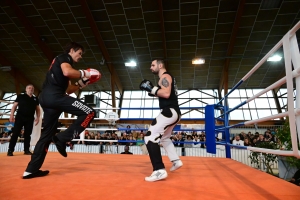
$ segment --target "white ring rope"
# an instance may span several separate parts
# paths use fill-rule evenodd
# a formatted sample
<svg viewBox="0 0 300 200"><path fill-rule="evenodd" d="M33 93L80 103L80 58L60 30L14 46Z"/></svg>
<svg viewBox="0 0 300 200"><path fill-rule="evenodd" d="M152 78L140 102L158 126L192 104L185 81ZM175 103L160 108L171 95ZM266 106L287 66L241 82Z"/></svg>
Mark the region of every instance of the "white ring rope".
<svg viewBox="0 0 300 200"><path fill-rule="evenodd" d="M253 147L246 147L250 150L266 153L270 153L279 155L292 156L300 158L300 152L298 148L297 136L296 125L297 123L298 137L300 138L300 97L296 95L296 108L294 108L293 85L293 80L295 77L296 85L296 94L300 94L300 79L299 75L300 71L300 57L299 48L297 40L295 33L300 27L300 20L291 30L287 32L284 36L263 58L243 77L239 83L241 83L249 78L270 56L282 46L284 55L286 76L271 85L252 97L246 100L247 103L267 92L280 86L286 82L287 88L287 105L288 111L284 113L280 113L276 115L269 116L255 120L247 121L242 124L246 125L255 124L261 122L272 119L284 117L288 116L289 118L290 132L292 140L292 151L277 150L265 149ZM295 70L292 71L292 62Z"/></svg>

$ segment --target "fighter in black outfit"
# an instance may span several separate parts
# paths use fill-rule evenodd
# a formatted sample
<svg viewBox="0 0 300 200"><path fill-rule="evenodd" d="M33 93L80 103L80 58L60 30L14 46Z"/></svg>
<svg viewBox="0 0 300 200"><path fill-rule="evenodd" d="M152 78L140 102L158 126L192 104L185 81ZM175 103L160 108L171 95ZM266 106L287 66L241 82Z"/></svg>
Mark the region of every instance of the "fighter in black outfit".
<svg viewBox="0 0 300 200"><path fill-rule="evenodd" d="M93 109L80 100L67 95L72 93L79 89L84 87L91 83L90 80L96 75L90 69L86 70L75 70L72 66L74 62L77 63L82 57L84 49L81 45L74 42L72 42L66 46L65 53L57 56L53 61L46 75L46 79L44 82L42 92L40 95L39 100L44 112L44 121L41 136L35 147L34 152L28 165L23 175L23 179L27 179L31 178L44 176L48 174L48 170L44 171L40 170L47 153L49 145L53 140L60 154L67 158L66 147L66 143L72 140L75 135L82 132L89 124L93 120L95 113ZM61 132L54 136L57 128L58 119L62 112L70 113L77 116L77 120L67 129L65 131ZM69 80L75 78L82 78L73 86Z"/></svg>
<svg viewBox="0 0 300 200"><path fill-rule="evenodd" d="M164 166L161 155L160 146L157 144L159 143L163 146L167 153L170 160L174 163L169 171L173 171L181 167L183 164L176 152L175 148L170 138L172 131L175 126L179 121L181 117L181 113L178 105L177 88L176 82L174 77L166 71L163 60L153 60L150 68L153 73L158 75L159 79L158 86L153 86L151 82L147 80L142 81L140 85L140 89L149 92L149 96L157 96L159 99L159 106L162 112L153 120L151 125L145 136L145 141L153 168L153 173L149 177L145 177L145 180L151 182L167 178L167 173Z"/></svg>

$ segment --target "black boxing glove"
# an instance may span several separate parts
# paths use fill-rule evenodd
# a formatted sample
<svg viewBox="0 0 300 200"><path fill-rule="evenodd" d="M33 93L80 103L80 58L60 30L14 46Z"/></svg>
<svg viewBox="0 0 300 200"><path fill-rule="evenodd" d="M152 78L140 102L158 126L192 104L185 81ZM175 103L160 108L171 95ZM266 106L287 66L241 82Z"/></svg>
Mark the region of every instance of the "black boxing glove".
<svg viewBox="0 0 300 200"><path fill-rule="evenodd" d="M160 88L161 87L153 86L153 84L148 80L143 80L140 84L140 89L148 92L156 96L157 92Z"/></svg>

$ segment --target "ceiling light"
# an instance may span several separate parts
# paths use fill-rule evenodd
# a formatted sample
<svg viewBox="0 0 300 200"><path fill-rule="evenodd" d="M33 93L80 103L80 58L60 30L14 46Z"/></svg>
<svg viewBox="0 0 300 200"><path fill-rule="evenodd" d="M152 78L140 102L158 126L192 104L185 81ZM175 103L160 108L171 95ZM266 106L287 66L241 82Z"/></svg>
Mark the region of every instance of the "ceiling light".
<svg viewBox="0 0 300 200"><path fill-rule="evenodd" d="M127 63L126 61L125 66L134 67L136 66L136 62L132 61L128 62Z"/></svg>
<svg viewBox="0 0 300 200"><path fill-rule="evenodd" d="M282 58L281 56L275 55L273 56L268 58L267 61L276 62L280 61Z"/></svg>
<svg viewBox="0 0 300 200"><path fill-rule="evenodd" d="M195 58L192 60L192 64L204 64L205 63L205 59L201 58Z"/></svg>
<svg viewBox="0 0 300 200"><path fill-rule="evenodd" d="M11 66L1 66L0 69L2 71L11 71Z"/></svg>

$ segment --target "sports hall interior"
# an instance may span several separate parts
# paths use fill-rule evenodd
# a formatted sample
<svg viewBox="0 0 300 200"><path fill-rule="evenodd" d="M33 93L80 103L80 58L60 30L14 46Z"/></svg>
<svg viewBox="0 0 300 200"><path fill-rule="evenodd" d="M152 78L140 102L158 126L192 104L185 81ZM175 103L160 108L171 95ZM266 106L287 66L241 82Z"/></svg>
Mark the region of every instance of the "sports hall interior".
<svg viewBox="0 0 300 200"><path fill-rule="evenodd" d="M0 125L5 125L9 120L11 106L17 95L24 92L26 85L31 84L35 87L35 96L39 96L45 76L54 57L62 53L65 45L71 41L78 42L86 48L80 62L74 65L75 69L95 68L102 74L102 79L70 95L95 107L106 108L97 110L97 115L90 127L102 129L117 128L123 133L127 126L146 131L149 125L159 112L157 99L149 96L138 87L144 78L156 84L159 78L150 71L151 60L164 58L166 70L175 77L178 89L178 99L182 114L182 118L174 133L189 132L205 125L205 106L219 103L228 94L227 106L231 109L286 76L285 59L283 47L278 48L258 69L241 84L240 82L278 43L300 20L300 1L296 0L99 0L2 0L0 6ZM48 153L43 168L50 170L50 174L45 177L28 180L22 180L21 176L30 158L17 152L13 158L6 157L6 151L0 151L0 199L20 199L26 197L30 199L88 199L110 198L119 199L255 199L300 199L300 188L283 179L274 176L240 161L225 157L203 156L182 156L184 166L164 180L153 183L145 183L144 178L151 170L149 156L140 154L131 156L115 154L73 152L68 150L68 158L61 157L54 149ZM288 91L287 84L282 84L232 112L229 117L229 124L233 125L287 112ZM287 117L279 117L248 126L230 128L230 136L249 131L253 133L258 130L263 133L268 129L274 129L283 125ZM72 115L63 112L59 120L61 127L70 125L74 120ZM118 119L113 122L107 120L112 112L116 113ZM164 154L163 159L168 169L172 165ZM300 30L295 33L299 52ZM294 101L297 96L294 81L292 91ZM192 64L196 60L202 60L203 64ZM216 120L216 125L223 125L224 122ZM4 132L5 127L0 127L0 132ZM135 62L136 66L127 66ZM223 111L216 111L220 116Z"/></svg>

